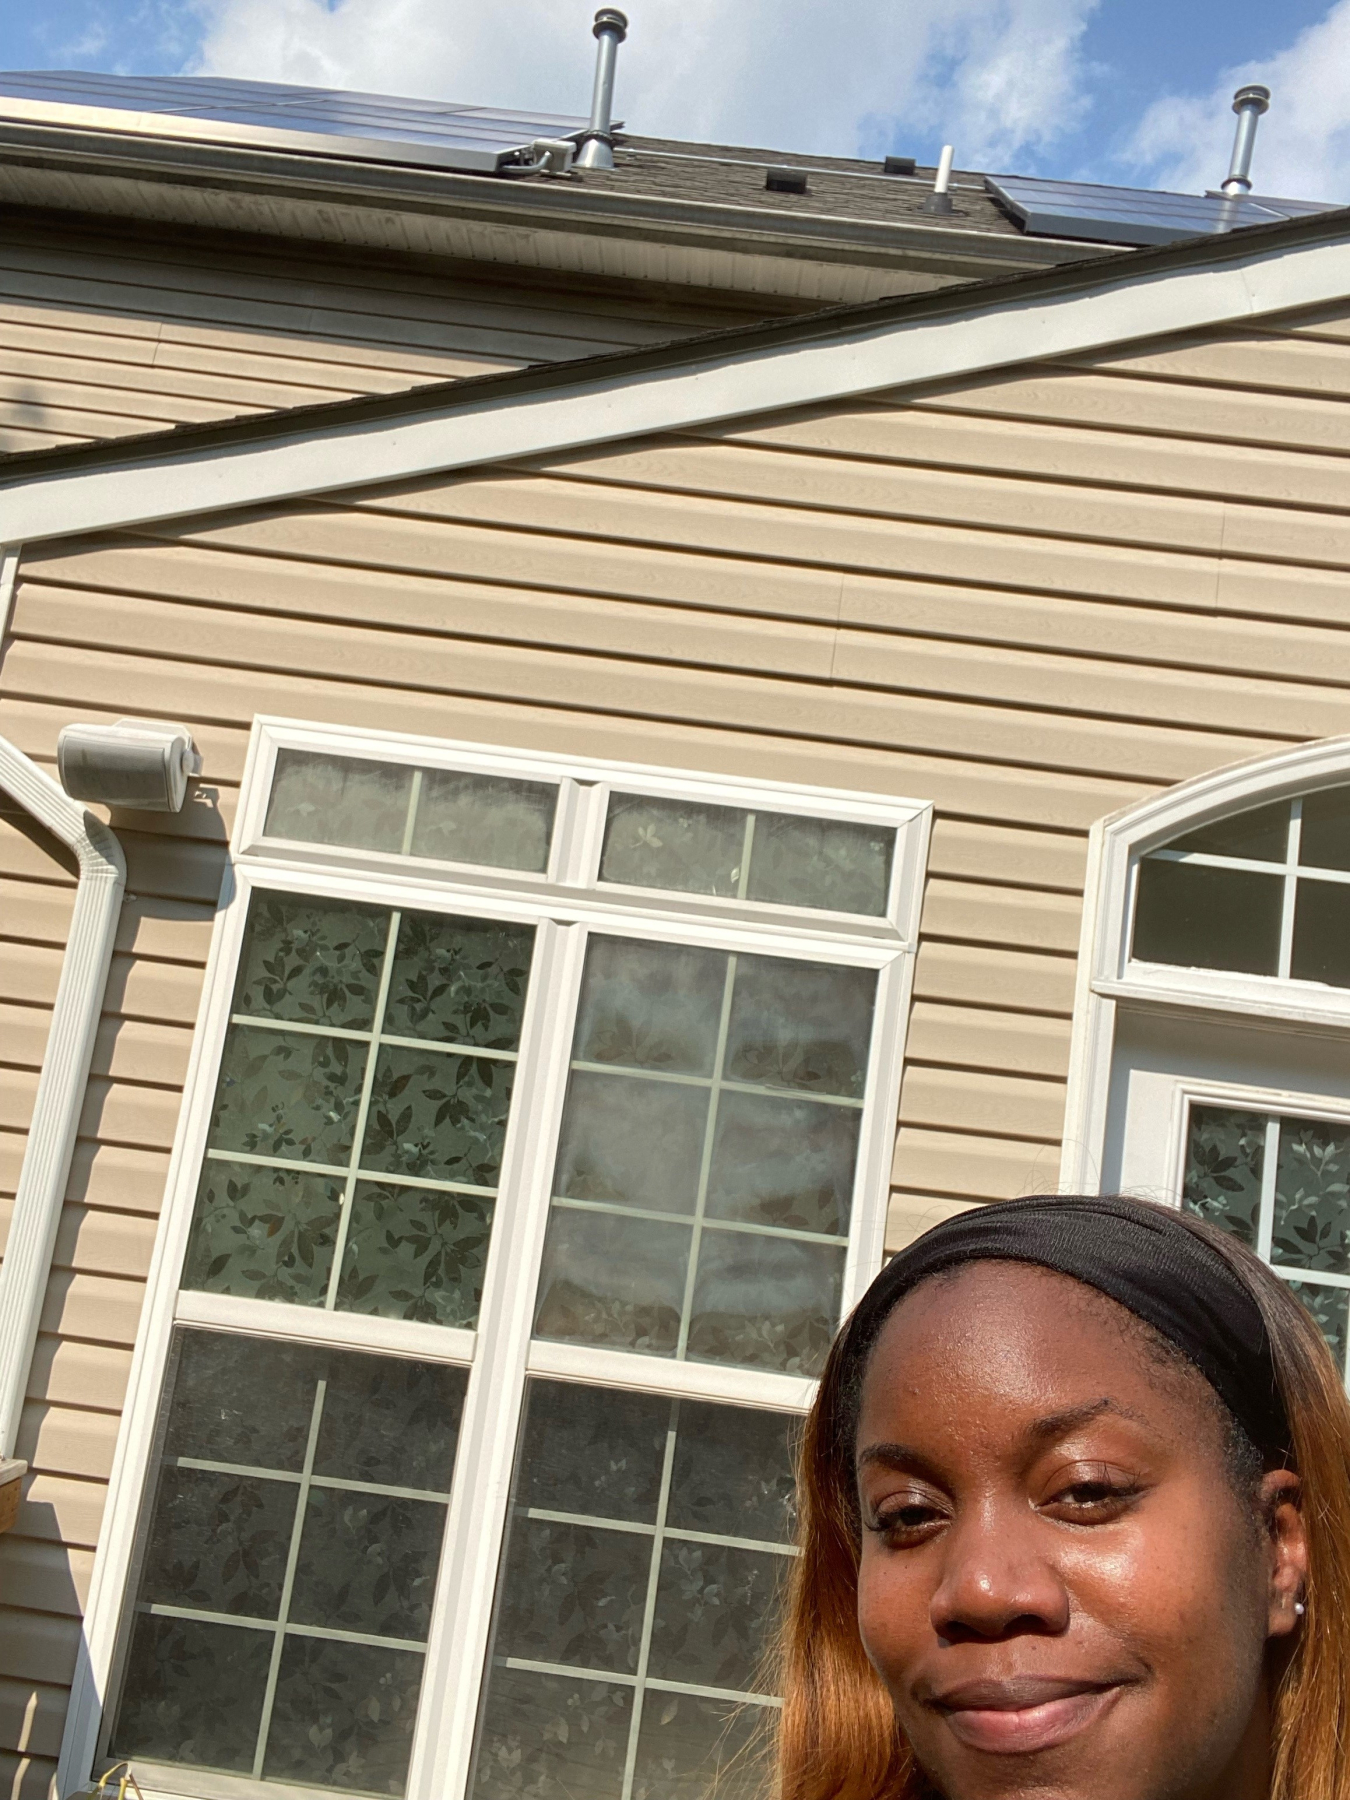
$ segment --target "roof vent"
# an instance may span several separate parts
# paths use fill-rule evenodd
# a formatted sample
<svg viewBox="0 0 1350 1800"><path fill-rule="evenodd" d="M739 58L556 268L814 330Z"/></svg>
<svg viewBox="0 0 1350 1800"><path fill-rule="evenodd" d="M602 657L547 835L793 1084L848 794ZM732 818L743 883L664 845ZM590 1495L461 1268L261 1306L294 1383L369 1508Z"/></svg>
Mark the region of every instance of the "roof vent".
<svg viewBox="0 0 1350 1800"><path fill-rule="evenodd" d="M591 114L587 129L582 135L575 166L590 169L610 169L614 168L613 147L613 100L617 46L627 38L628 19L616 8L602 8L595 14L593 32L598 42L597 62Z"/></svg>
<svg viewBox="0 0 1350 1800"><path fill-rule="evenodd" d="M1234 96L1233 109L1238 119L1229 173L1222 185L1223 196L1238 199L1251 191L1250 173L1258 119L1268 110L1271 97L1270 90L1261 84L1250 84L1239 89Z"/></svg>
<svg viewBox="0 0 1350 1800"><path fill-rule="evenodd" d="M773 192L796 194L806 194L808 190L807 174L805 170L788 167L770 167L766 172L765 185L766 189Z"/></svg>
<svg viewBox="0 0 1350 1800"><path fill-rule="evenodd" d="M954 154L953 146L946 145L942 148L932 191L926 197L923 204L924 212L932 214L950 214L954 207L949 191Z"/></svg>
<svg viewBox="0 0 1350 1800"><path fill-rule="evenodd" d="M914 176L916 172L916 160L912 157L896 155L887 155L884 160L883 171L886 175Z"/></svg>

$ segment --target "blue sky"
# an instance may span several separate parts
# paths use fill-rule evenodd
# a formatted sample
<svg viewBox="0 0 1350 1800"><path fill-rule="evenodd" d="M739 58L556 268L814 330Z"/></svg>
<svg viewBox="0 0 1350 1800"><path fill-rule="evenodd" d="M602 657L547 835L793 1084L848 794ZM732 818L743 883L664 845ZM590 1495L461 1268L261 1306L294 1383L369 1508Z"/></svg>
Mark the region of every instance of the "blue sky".
<svg viewBox="0 0 1350 1800"><path fill-rule="evenodd" d="M1225 171L1233 124L1228 102L1238 80L1266 79L1276 96L1257 143L1256 186L1269 192L1350 201L1350 0L1063 0L628 0L632 31L620 57L619 102L633 130L779 148L877 156L890 148L931 160L944 139L956 144L958 165L1196 189L1215 184ZM588 100L593 0L513 0L503 9L475 0L44 0L41 5L10 0L0 12L0 68L73 66L121 72L210 72L582 112Z"/></svg>

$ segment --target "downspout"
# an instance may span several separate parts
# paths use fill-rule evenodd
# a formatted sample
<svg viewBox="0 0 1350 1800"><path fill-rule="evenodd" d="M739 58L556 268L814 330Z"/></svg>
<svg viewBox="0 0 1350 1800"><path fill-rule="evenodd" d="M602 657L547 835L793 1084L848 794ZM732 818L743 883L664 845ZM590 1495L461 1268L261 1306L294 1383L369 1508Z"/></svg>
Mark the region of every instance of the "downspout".
<svg viewBox="0 0 1350 1800"><path fill-rule="evenodd" d="M80 866L77 893L0 1275L0 1463L14 1454L83 1103L125 886L125 866L121 848L110 829L69 798L53 779L8 741L0 737L0 789L74 852ZM8 629L18 562L18 547L9 547L0 560L0 652Z"/></svg>

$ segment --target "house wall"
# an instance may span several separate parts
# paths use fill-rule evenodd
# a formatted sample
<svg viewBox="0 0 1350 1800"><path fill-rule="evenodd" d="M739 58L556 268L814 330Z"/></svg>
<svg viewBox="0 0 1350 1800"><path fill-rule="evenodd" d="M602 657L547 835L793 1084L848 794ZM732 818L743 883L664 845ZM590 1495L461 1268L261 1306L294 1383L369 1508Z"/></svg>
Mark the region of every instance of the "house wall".
<svg viewBox="0 0 1350 1800"><path fill-rule="evenodd" d="M603 284L420 257L277 243L233 234L186 230L174 232L6 209L0 240L0 452L15 452L353 396L637 346L801 310L801 303L617 281Z"/></svg>
<svg viewBox="0 0 1350 1800"><path fill-rule="evenodd" d="M201 967L252 716L258 712L932 798L936 818L895 1162L892 1244L954 1208L1055 1183L1087 832L1103 814L1189 775L1292 742L1350 730L1349 304L1240 334L1215 332L911 394L311 504L31 549L25 556L0 686L0 731L46 762L66 721L148 711L189 722L207 758L201 789L180 820L115 819L129 854L127 910L20 1450L38 1472L18 1528L0 1543L0 1781L16 1795L42 1793L53 1769L79 1614L199 992ZM21 958L0 963L22 1066L4 1071L16 1094L31 1090L70 890L7 838L2 879L22 886Z"/></svg>

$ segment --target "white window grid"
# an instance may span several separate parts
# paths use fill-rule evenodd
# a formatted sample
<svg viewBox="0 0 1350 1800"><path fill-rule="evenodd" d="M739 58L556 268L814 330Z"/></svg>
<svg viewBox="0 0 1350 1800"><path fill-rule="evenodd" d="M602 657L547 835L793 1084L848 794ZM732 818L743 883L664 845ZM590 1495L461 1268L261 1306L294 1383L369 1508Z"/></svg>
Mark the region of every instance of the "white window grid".
<svg viewBox="0 0 1350 1800"><path fill-rule="evenodd" d="M872 968L878 982L841 1306L845 1314L881 1264L889 1170L931 812L926 803L515 753L426 739L259 719L255 728L210 960L91 1591L58 1774L62 1793L89 1780L115 1698L112 1686L128 1624L138 1516L148 1482L172 1332L193 1325L278 1340L406 1355L465 1367L467 1388L406 1800L459 1800L467 1782L525 1380L533 1374L629 1391L804 1413L815 1390L813 1380L767 1371L531 1339L531 1325L586 937L590 932ZM339 1312L261 1301L181 1289L179 1283L249 900L258 888L535 924L537 945L518 1052L520 1068L533 1070L533 1090L518 1097L503 1156L478 1329L471 1331ZM892 825L897 832L889 916L882 921L696 896L595 889L609 785L764 810ZM261 831L277 750L281 747L560 781L560 802L546 876L410 863L339 847L267 843ZM295 1800L313 1789L144 1762L136 1768L145 1795L235 1800L264 1793ZM341 1171L351 1191L355 1165Z"/></svg>
<svg viewBox="0 0 1350 1800"><path fill-rule="evenodd" d="M1350 1291L1350 1275L1277 1262L1272 1255L1280 1131L1286 1120L1325 1122L1350 1131L1350 1105L1337 1106L1322 1096L1302 1096L1259 1087L1226 1083L1183 1082L1177 1085L1171 1130L1175 1205L1182 1205L1191 1118L1196 1108L1212 1108L1260 1115L1265 1121L1260 1194L1255 1251L1283 1281ZM1350 1344L1342 1374L1350 1385ZM1347 1202L1347 1222L1350 1229L1350 1206Z"/></svg>

